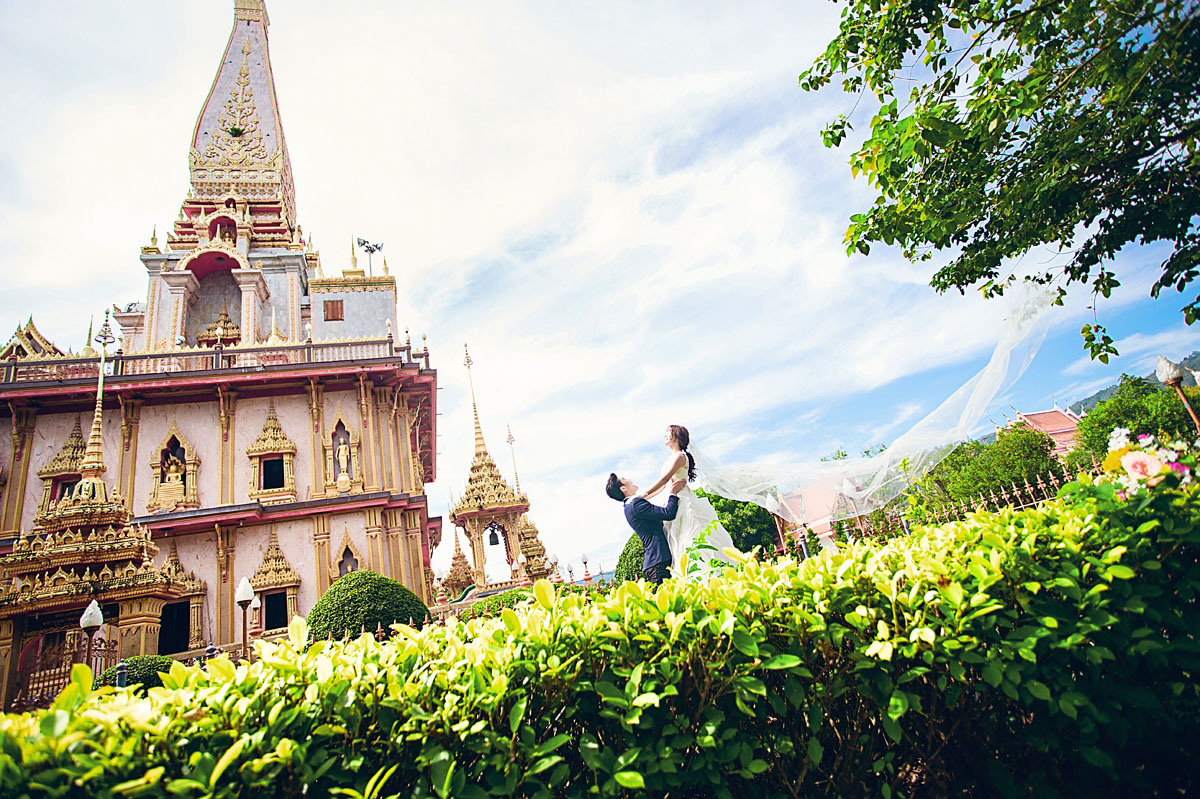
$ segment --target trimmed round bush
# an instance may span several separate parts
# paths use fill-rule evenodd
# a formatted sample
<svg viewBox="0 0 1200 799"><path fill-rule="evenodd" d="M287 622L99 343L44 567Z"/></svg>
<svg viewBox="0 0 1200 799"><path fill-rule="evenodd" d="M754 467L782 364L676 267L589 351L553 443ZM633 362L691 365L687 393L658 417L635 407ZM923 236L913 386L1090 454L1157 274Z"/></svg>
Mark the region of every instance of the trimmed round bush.
<svg viewBox="0 0 1200 799"><path fill-rule="evenodd" d="M411 591L398 581L371 571L355 571L338 578L312 608L307 618L310 635L315 641L326 637L341 638L345 633L355 637L363 630L374 632L380 625L386 630L391 624L399 622L420 628L429 617L427 606Z"/></svg>
<svg viewBox="0 0 1200 799"><path fill-rule="evenodd" d="M625 581L635 581L643 577L644 548L638 536L634 534L630 538L623 550L614 573L613 583L619 584Z"/></svg>
<svg viewBox="0 0 1200 799"><path fill-rule="evenodd" d="M485 598L475 603L458 615L463 622L475 618L493 618L499 616L504 609L513 608L532 601L533 597L532 588L515 588Z"/></svg>
<svg viewBox="0 0 1200 799"><path fill-rule="evenodd" d="M169 671L175 660L167 656L161 655L141 655L128 657L124 661L127 667L126 678L126 686L141 684L143 690L162 685L161 674ZM117 669L115 665L104 671L100 676L98 682L103 685L115 686Z"/></svg>

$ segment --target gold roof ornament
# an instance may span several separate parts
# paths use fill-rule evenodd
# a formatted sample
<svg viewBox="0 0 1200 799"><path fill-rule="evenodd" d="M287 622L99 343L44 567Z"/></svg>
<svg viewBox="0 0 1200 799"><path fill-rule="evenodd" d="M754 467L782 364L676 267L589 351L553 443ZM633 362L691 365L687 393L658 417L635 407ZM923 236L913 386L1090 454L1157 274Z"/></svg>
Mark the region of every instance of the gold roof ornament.
<svg viewBox="0 0 1200 799"><path fill-rule="evenodd" d="M62 475L74 475L80 472L81 463L85 448L83 439L80 419L76 417L74 426L62 448L51 460L47 465L38 470L38 478L47 479Z"/></svg>
<svg viewBox="0 0 1200 799"><path fill-rule="evenodd" d="M203 595L207 592L206 582L198 578L191 572L185 570L178 556L176 544L172 539L169 554L160 570L163 575L183 586L182 596Z"/></svg>
<svg viewBox="0 0 1200 799"><path fill-rule="evenodd" d="M31 315L25 324L17 327L9 341L0 351L0 361L31 359L34 360L64 356L64 353L38 331Z"/></svg>
<svg viewBox="0 0 1200 799"><path fill-rule="evenodd" d="M296 445L287 437L278 419L273 400L269 402L268 414L259 435L246 451L248 456L290 453L294 454L297 450Z"/></svg>
<svg viewBox="0 0 1200 799"><path fill-rule="evenodd" d="M455 549L450 569L442 581L447 590L454 594L458 594L474 583L471 569L466 557L461 548L457 528L452 528L454 537Z"/></svg>
<svg viewBox="0 0 1200 799"><path fill-rule="evenodd" d="M93 337L93 319L89 319L89 326L84 345L77 355L82 358L94 358L99 356L96 350L90 345Z"/></svg>
<svg viewBox="0 0 1200 799"><path fill-rule="evenodd" d="M470 369L473 362L464 344L465 356L464 364L467 368L471 393L475 432L475 454L465 491L459 501L451 510L452 521L459 513L509 507L527 507L527 499L512 489L502 477L497 466L487 450L480 425Z"/></svg>
<svg viewBox="0 0 1200 799"><path fill-rule="evenodd" d="M265 343L271 345L280 345L289 343L288 339L284 337L277 327L276 320L276 309L272 307L271 333Z"/></svg>
<svg viewBox="0 0 1200 799"><path fill-rule="evenodd" d="M279 545L275 529L271 527L268 546L264 553L262 562L249 581L256 591L271 588L280 588L300 585L301 577L291 568Z"/></svg>
<svg viewBox="0 0 1200 799"><path fill-rule="evenodd" d="M227 305L223 305L222 309L215 321L206 327L206 329L197 335L197 343L204 346L213 346L220 342L223 346L239 342L241 338L241 330L228 314Z"/></svg>

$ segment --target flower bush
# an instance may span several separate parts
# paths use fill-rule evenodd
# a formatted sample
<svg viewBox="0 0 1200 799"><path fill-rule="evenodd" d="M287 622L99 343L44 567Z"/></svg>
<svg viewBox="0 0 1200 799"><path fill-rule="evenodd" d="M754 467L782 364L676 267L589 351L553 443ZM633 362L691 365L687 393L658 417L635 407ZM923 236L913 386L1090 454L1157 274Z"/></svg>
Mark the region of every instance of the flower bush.
<svg viewBox="0 0 1200 799"><path fill-rule="evenodd" d="M1175 474L1182 483L1190 483L1193 479L1197 465L1196 447L1200 447L1200 441L1194 447L1181 440L1160 443L1153 435L1141 434L1132 442L1129 429L1117 427L1110 433L1108 453L1103 463L1104 469L1109 478L1122 486L1126 495L1131 496L1159 483L1168 474Z"/></svg>
<svg viewBox="0 0 1200 799"><path fill-rule="evenodd" d="M627 581L606 596L564 596L543 580L534 586L532 606L502 609L498 618L398 630L391 640L309 641L309 631L298 617L281 643L258 642L256 662L236 665L219 656L204 669L176 664L146 696L93 686L84 666L48 712L0 718L0 796L274 797L323 796L342 789L408 797L827 796L1179 796L1200 790L1193 745L1200 737L1200 603L1200 486L1171 469L1133 501L1120 500L1121 485L1105 481L1072 483L1061 498L1033 510L979 514L884 543L860 542L805 560L751 561L704 580L669 580L654 593L642 582Z"/></svg>

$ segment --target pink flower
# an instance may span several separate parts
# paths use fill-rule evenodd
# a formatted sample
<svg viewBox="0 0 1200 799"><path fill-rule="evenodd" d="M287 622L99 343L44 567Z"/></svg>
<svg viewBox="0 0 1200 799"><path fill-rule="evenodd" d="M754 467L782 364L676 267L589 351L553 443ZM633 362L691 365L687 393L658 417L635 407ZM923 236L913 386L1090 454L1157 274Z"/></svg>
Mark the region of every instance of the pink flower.
<svg viewBox="0 0 1200 799"><path fill-rule="evenodd" d="M1190 472L1189 468L1184 464L1177 461L1171 461L1166 464L1167 468L1186 477Z"/></svg>
<svg viewBox="0 0 1200 799"><path fill-rule="evenodd" d="M1132 451L1121 457L1121 465L1129 475L1137 479L1143 479L1151 478L1159 474L1164 468L1164 464L1158 459L1146 453L1138 451ZM1158 481L1152 481L1150 485Z"/></svg>

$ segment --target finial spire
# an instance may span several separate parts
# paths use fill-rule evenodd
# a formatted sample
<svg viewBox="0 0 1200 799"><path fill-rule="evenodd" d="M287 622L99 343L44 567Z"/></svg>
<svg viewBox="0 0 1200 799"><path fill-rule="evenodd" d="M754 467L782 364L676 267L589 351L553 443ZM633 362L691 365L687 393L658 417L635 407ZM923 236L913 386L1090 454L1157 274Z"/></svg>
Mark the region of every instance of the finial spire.
<svg viewBox="0 0 1200 799"><path fill-rule="evenodd" d="M515 450L513 446L515 439L511 431L511 427L506 424L507 434L507 438L506 439L510 446L510 452L512 456L514 471L515 491L517 495L520 495L519 476L517 471L517 467L515 459Z"/></svg>
<svg viewBox="0 0 1200 799"><path fill-rule="evenodd" d="M465 354L464 365L467 367L474 418L475 432L475 456L487 455L487 452L479 420L476 401L473 386L473 379L471 373L471 367L473 363L466 343L464 343L464 350Z"/></svg>
<svg viewBox="0 0 1200 799"><path fill-rule="evenodd" d="M156 223L152 228L152 234L150 242L151 247L157 248Z"/></svg>
<svg viewBox="0 0 1200 799"><path fill-rule="evenodd" d="M358 267L356 252L355 247L355 240L352 236L351 243L351 268L357 271Z"/></svg>
<svg viewBox="0 0 1200 799"><path fill-rule="evenodd" d="M105 321L94 340L101 345L98 381L92 426L80 467L81 483L99 483L98 491L86 492L79 492L81 496L101 498L107 495L107 489L99 477L106 471L102 456L103 439L102 434L103 394L105 371L105 359L107 346L115 340L109 324L109 312L106 310Z"/></svg>

